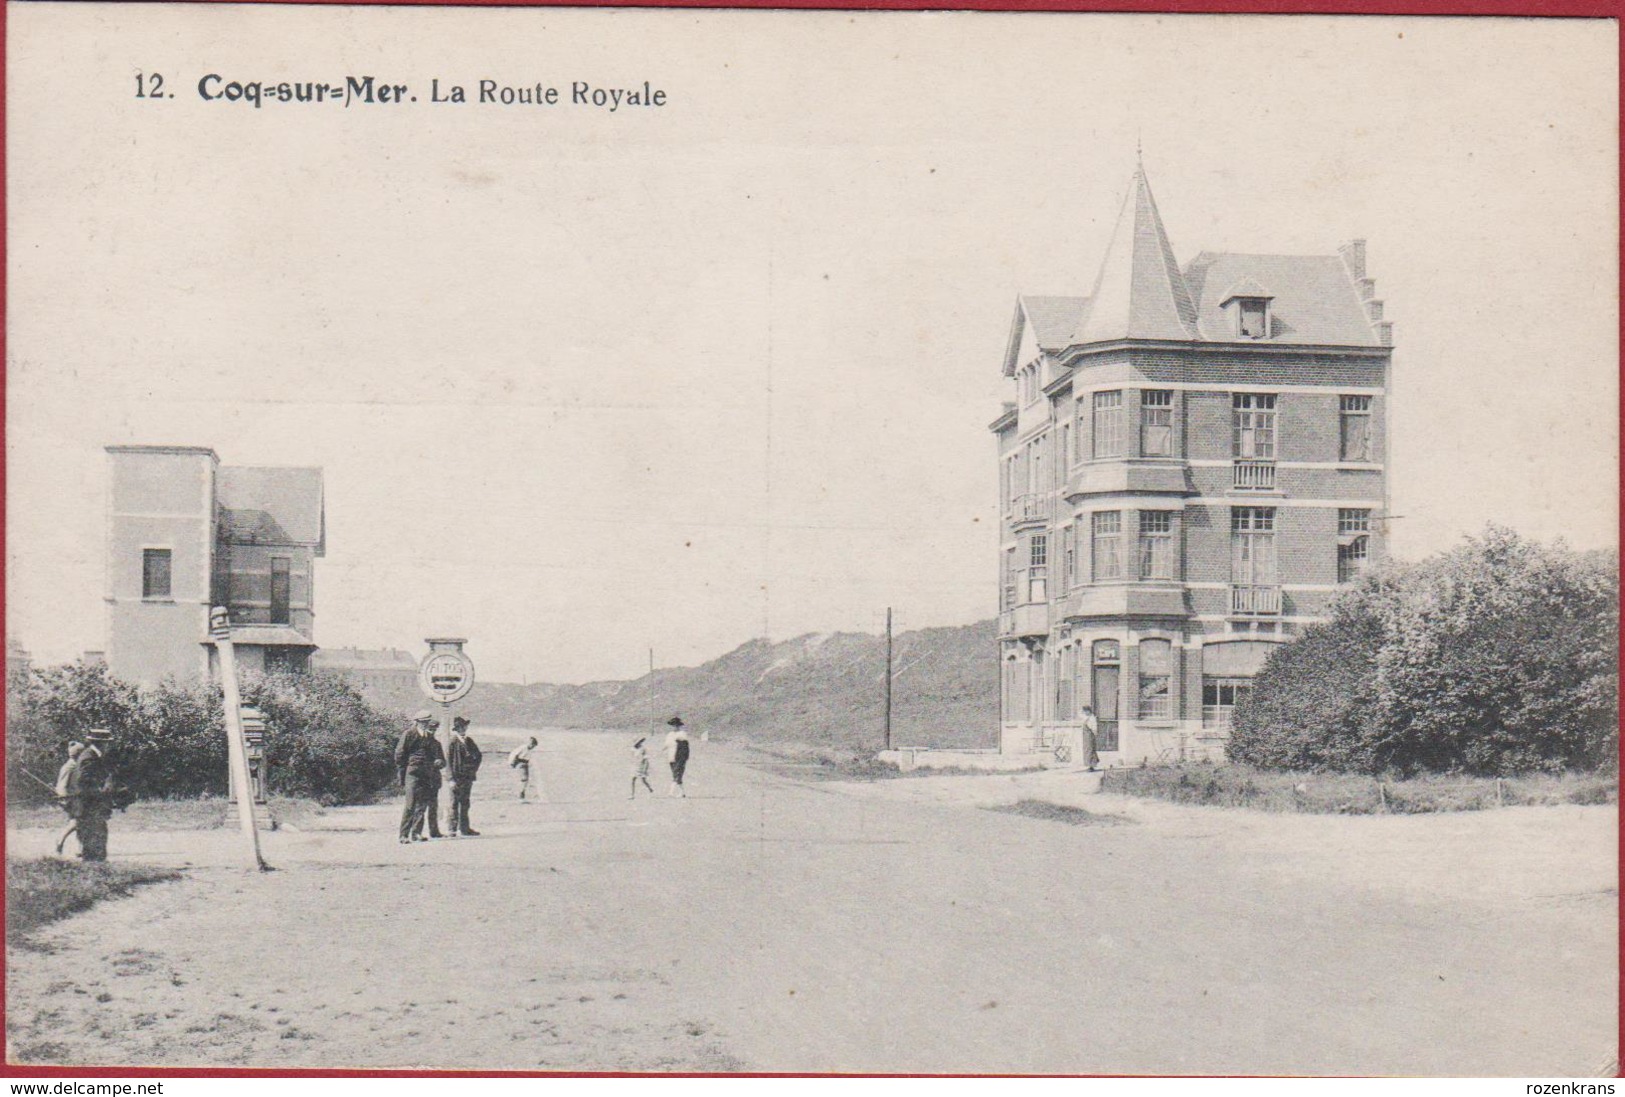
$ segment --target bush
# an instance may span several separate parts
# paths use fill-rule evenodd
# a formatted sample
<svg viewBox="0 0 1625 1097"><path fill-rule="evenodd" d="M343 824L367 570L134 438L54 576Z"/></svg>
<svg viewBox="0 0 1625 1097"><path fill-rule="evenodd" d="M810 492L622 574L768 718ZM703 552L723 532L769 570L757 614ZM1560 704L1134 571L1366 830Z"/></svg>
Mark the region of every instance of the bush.
<svg viewBox="0 0 1625 1097"><path fill-rule="evenodd" d="M1377 658L1381 639L1380 624L1361 601L1345 605L1331 623L1309 627L1296 642L1275 648L1249 696L1235 714L1228 750L1229 758L1267 769L1374 773L1379 767L1373 714L1378 692Z"/></svg>
<svg viewBox="0 0 1625 1097"><path fill-rule="evenodd" d="M6 752L8 798L17 803L41 802L51 795L38 781L53 782L69 743L93 727L106 727L116 735L118 777L143 798L181 798L226 794L228 758L221 693L213 683L168 681L142 691L111 676L105 667L78 664L36 669L9 677ZM246 674L242 683L243 700L264 710L269 727L266 743L273 792L333 804L366 801L393 784L393 746L400 729L392 716L372 707L344 680L329 675Z"/></svg>
<svg viewBox="0 0 1625 1097"><path fill-rule="evenodd" d="M1330 621L1274 652L1234 717L1229 758L1265 768L1395 774L1452 773L1482 775L1617 770L1618 575L1615 557L1546 547L1494 527L1462 547L1414 566L1388 568L1338 600Z"/></svg>
<svg viewBox="0 0 1625 1097"><path fill-rule="evenodd" d="M272 730L266 740L274 790L283 795L312 798L325 805L362 802L393 786L396 778L392 752L403 728L397 717L372 707L353 687L337 676L316 673L308 675L281 674L249 677L243 684L244 701L262 709Z"/></svg>

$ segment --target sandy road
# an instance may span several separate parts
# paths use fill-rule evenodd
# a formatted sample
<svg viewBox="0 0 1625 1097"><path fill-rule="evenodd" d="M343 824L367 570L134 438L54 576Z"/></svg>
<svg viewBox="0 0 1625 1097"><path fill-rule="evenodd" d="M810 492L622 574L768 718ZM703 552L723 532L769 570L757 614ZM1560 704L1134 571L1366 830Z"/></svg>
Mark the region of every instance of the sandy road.
<svg viewBox="0 0 1625 1097"><path fill-rule="evenodd" d="M474 1067L483 1069L1458 1074L1594 1073L1616 1052L1616 814L1613 808L1523 809L1436 818L1283 818L1090 797L1076 777L923 778L859 784L803 782L738 764L741 754L698 748L687 802L626 798L626 735L546 734L547 805L518 805L495 748L473 812L482 838L399 847L391 807L335 810L315 829L266 836L273 875L242 873L230 832L119 833L115 819L115 858L191 866L188 879L92 910L42 934L45 950L9 953L7 1030L13 1059L75 1063ZM979 809L1033 795L1122 816L1115 826L1073 826ZM12 834L13 853L43 852L46 834Z"/></svg>

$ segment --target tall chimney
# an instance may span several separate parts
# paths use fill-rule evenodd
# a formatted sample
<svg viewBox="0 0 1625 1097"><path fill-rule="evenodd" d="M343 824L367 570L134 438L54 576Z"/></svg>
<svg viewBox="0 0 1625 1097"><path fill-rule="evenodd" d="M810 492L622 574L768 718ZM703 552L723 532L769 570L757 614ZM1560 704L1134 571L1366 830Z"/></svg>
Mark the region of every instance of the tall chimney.
<svg viewBox="0 0 1625 1097"><path fill-rule="evenodd" d="M1351 277L1357 281L1366 279L1366 239L1360 238L1346 243L1339 246L1339 252Z"/></svg>

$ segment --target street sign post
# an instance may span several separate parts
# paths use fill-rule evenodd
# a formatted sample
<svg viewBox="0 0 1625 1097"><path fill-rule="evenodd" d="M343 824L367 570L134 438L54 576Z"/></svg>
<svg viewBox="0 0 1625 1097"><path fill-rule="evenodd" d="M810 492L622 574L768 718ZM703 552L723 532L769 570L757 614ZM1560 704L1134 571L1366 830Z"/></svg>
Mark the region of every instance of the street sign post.
<svg viewBox="0 0 1625 1097"><path fill-rule="evenodd" d="M268 869L260 850L258 832L253 812L254 802L243 723L243 714L229 613L225 607L213 607L210 612L210 633L218 654L228 745L228 756L233 788L236 797L240 826L243 833L250 866L261 871Z"/></svg>
<svg viewBox="0 0 1625 1097"><path fill-rule="evenodd" d="M431 649L419 664L419 687L426 697L440 705L440 738L442 747L448 754L452 735L452 705L470 692L475 682L474 663L463 650L465 638L429 638L425 641ZM443 782L449 819L450 779Z"/></svg>
<svg viewBox="0 0 1625 1097"><path fill-rule="evenodd" d="M472 689L474 682L474 665L461 648L464 640L448 640L430 639L431 650L419 664L419 686L428 699L444 705L449 705L462 698ZM453 644L457 647L436 647Z"/></svg>

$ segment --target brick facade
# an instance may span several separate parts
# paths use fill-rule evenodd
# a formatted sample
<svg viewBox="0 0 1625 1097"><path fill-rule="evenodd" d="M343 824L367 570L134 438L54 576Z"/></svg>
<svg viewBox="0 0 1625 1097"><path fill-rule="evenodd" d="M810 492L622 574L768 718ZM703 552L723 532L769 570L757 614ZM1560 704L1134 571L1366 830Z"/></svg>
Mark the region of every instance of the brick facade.
<svg viewBox="0 0 1625 1097"><path fill-rule="evenodd" d="M1095 708L1105 765L1220 755L1227 735L1228 712L1272 649L1327 613L1341 583L1385 556L1387 396L1391 330L1365 271L1363 245L1326 257L1201 255L1183 275L1141 243L1166 238L1142 174L1138 175L1102 268L1101 284L1126 278L1130 288L1091 299L1042 298L1045 333L1027 329L1029 306L1018 309L1015 331L1004 370L1029 399L997 421L1002 512L1000 647L1004 752L1077 760L1082 705ZM1255 338L1233 327L1235 282L1263 301L1269 330ZM1040 563L1032 554L1035 537L1045 539ZM1119 312L1096 316L1103 299ZM1076 326L1059 322L1074 309Z"/></svg>

